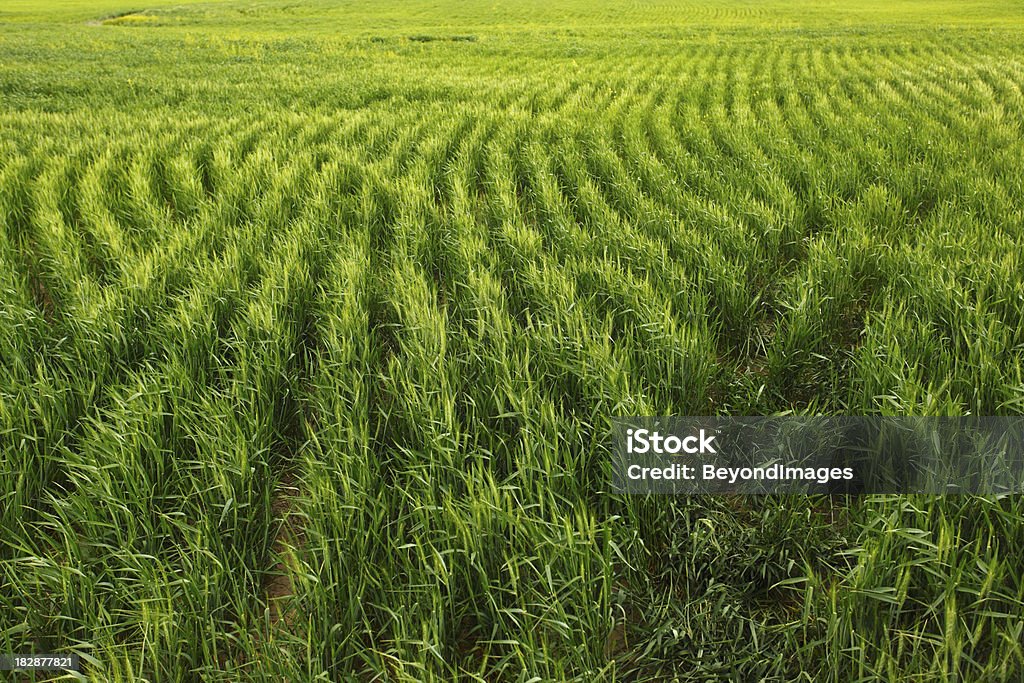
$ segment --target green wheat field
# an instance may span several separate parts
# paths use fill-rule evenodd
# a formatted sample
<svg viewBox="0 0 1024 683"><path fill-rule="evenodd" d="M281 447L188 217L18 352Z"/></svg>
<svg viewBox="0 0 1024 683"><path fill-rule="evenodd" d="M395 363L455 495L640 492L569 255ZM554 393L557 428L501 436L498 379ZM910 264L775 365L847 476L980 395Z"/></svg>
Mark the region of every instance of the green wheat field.
<svg viewBox="0 0 1024 683"><path fill-rule="evenodd" d="M221 0L4 0L0 5L0 653L79 653L81 673L24 673L11 680L515 682L576 681L1024 681L1024 496L640 497L610 491L611 418L634 415L1021 415L1024 404L1024 0Z"/></svg>

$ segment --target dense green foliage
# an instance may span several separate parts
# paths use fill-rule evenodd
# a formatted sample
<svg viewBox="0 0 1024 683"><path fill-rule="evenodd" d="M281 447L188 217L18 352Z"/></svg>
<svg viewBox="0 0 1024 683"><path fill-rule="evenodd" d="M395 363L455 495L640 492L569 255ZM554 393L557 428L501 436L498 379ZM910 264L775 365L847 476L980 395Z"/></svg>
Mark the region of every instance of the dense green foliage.
<svg viewBox="0 0 1024 683"><path fill-rule="evenodd" d="M1024 412L1024 2L883 1L436 2L169 2L164 5L7 0L0 13L0 652L79 651L91 681L395 681L830 680L1007 681L1024 679L1024 502L1020 498L646 499L611 495L608 480L609 417L642 414L1016 414Z"/></svg>

